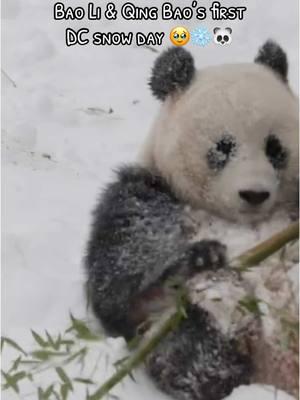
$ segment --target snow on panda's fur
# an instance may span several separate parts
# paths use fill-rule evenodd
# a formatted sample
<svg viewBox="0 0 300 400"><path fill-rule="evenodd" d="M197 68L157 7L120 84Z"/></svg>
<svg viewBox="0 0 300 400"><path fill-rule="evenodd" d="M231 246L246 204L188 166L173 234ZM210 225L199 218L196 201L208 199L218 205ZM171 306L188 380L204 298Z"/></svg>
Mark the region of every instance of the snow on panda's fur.
<svg viewBox="0 0 300 400"><path fill-rule="evenodd" d="M139 326L155 313L163 311L170 302L172 291L166 283L173 277L181 278L190 289L190 303L187 307L188 318L157 347L147 360L147 369L160 388L180 400L220 400L238 385L255 381L274 384L292 393L296 390L295 378L296 360L290 347L283 353L280 342L283 338L282 317L290 323L296 315L297 303L292 281L295 276L294 259L279 260L275 257L242 279L235 272L226 267L227 260L281 229L289 223L297 207L298 187L298 104L287 83L287 62L285 53L274 42L267 42L260 51L254 64L241 64L213 67L196 72L191 54L181 48L174 48L161 54L155 63L150 85L155 96L165 102L145 145L138 165L120 169L117 180L109 186L101 198L94 212L94 219L86 259L89 295L95 313L110 334L133 338ZM264 316L241 312L241 301L255 297L260 298Z"/></svg>

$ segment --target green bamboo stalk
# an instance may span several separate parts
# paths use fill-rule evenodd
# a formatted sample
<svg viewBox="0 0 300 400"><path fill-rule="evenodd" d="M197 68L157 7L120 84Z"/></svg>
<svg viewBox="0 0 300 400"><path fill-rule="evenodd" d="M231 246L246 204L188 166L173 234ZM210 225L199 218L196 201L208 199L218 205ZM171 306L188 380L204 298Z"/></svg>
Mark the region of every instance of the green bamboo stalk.
<svg viewBox="0 0 300 400"><path fill-rule="evenodd" d="M240 270L241 272L253 267L258 266L259 263L271 255L279 250L285 245L289 242L299 239L299 221L289 225L287 228L274 235L270 238L266 240L239 256L230 263L230 267Z"/></svg>
<svg viewBox="0 0 300 400"><path fill-rule="evenodd" d="M126 362L93 394L88 397L88 400L101 400L116 385L126 376L130 374L137 366L141 364L166 335L175 329L185 316L180 305L179 305L174 313L166 319L152 336L140 346L130 359ZM279 250L288 243L299 238L299 221L290 225L285 229L239 256L230 262L229 266L242 272L251 267L255 266L268 257Z"/></svg>
<svg viewBox="0 0 300 400"><path fill-rule="evenodd" d="M98 400L103 398L103 396L107 395L112 388L117 384L126 376L130 374L138 365L142 363L151 352L167 334L175 329L184 317L184 313L179 309L174 313L166 320L152 337L139 348L135 354L106 381L96 392L88 397L88 400Z"/></svg>

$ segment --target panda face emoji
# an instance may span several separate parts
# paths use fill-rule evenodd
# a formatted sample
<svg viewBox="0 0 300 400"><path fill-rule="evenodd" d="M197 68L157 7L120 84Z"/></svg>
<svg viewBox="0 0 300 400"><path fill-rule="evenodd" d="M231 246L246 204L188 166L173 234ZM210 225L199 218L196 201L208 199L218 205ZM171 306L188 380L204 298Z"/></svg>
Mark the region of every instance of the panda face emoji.
<svg viewBox="0 0 300 400"><path fill-rule="evenodd" d="M232 36L231 38L232 30L231 28L227 28L223 29L222 28L216 27L213 32L214 32L214 42L217 44L222 45L226 45L231 43L232 41Z"/></svg>

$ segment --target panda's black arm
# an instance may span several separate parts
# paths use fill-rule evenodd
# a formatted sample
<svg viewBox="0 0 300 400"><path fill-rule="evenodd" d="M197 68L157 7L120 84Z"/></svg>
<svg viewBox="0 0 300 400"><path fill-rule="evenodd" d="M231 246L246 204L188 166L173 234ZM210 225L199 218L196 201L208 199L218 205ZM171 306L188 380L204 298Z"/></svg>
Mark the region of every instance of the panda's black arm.
<svg viewBox="0 0 300 400"><path fill-rule="evenodd" d="M119 171L117 181L108 186L94 212L94 218L86 258L86 266L88 277L88 291L94 311L111 334L115 334L130 337L134 335L136 326L131 320L139 319L130 314L137 312L133 306L135 298L153 288L152 295L156 288L162 285L162 280L168 279L170 275L178 274L183 277L189 277L199 260L201 266L209 263L211 252L211 247L202 242L191 245L183 228L183 206L172 193L168 185L159 177L153 175L148 171L139 167L125 167Z"/></svg>

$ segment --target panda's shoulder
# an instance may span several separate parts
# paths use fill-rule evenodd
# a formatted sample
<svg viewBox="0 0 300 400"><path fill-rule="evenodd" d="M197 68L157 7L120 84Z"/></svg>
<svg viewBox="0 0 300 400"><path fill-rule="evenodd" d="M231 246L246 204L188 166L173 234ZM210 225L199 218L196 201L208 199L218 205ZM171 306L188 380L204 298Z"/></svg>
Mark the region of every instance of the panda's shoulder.
<svg viewBox="0 0 300 400"><path fill-rule="evenodd" d="M137 165L128 165L120 167L116 172L117 174L117 179L111 187L116 187L119 189L124 189L126 194L130 196L135 196L141 199L146 201L150 199L154 195L165 195L171 197L174 201L177 200L173 191L171 187L163 177L157 173L154 172L149 169L136 164Z"/></svg>
<svg viewBox="0 0 300 400"><path fill-rule="evenodd" d="M118 209L119 211L127 207L133 208L148 204L168 203L173 204L178 204L178 200L171 187L164 178L146 168L139 165L125 165L116 170L116 179L110 183L100 195L100 199L96 208L96 212L101 210L106 212Z"/></svg>

